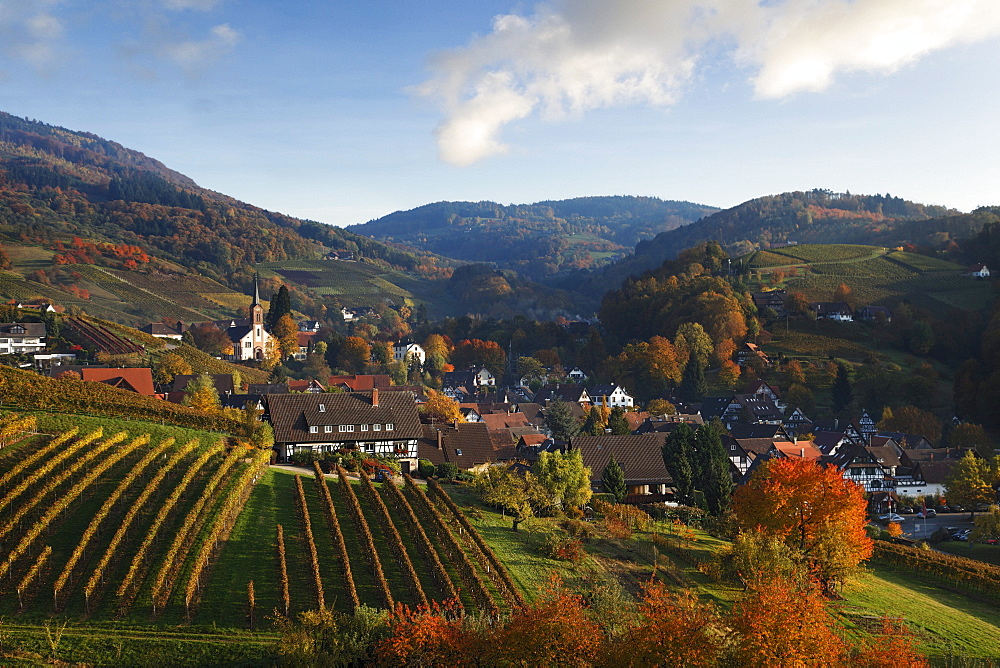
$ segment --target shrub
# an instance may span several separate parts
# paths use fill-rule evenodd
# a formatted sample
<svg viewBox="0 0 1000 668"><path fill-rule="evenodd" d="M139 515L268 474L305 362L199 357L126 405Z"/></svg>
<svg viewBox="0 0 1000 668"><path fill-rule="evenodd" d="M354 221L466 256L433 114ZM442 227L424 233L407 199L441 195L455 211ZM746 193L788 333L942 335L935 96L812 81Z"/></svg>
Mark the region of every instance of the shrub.
<svg viewBox="0 0 1000 668"><path fill-rule="evenodd" d="M560 528L567 532L572 537L579 538L583 540L588 540L592 538L594 534L594 528L588 523L575 519L565 519L559 523Z"/></svg>
<svg viewBox="0 0 1000 668"><path fill-rule="evenodd" d="M426 459L418 459L417 475L420 477L425 479L433 476L435 471L433 463Z"/></svg>
<svg viewBox="0 0 1000 668"><path fill-rule="evenodd" d="M457 465L451 462L447 462L437 465L435 473L437 477L446 480L454 480L458 475L460 471Z"/></svg>

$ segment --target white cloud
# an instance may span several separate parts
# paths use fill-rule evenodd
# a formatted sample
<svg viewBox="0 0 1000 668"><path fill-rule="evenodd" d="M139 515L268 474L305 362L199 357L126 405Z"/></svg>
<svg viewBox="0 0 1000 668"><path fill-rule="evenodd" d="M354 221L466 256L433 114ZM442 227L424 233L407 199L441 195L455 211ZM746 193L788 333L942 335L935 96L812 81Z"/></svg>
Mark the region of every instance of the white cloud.
<svg viewBox="0 0 1000 668"><path fill-rule="evenodd" d="M240 33L226 24L221 24L212 28L209 35L203 39L197 40L188 39L175 41L169 40L162 43L159 50L163 55L175 63L190 75L195 74L204 67L232 50L240 40Z"/></svg>
<svg viewBox="0 0 1000 668"><path fill-rule="evenodd" d="M35 2L12 0L6 2L0 1L0 52L12 59L26 62L40 72L45 73L59 61L61 43L64 32L63 24L51 11L57 3L50 0L42 0Z"/></svg>
<svg viewBox="0 0 1000 668"><path fill-rule="evenodd" d="M509 150L499 136L505 126L534 114L550 120L602 107L642 104L665 107L677 102L696 69L698 60L723 48L734 63L751 69L755 94L762 98L782 98L799 92L826 90L840 73L857 71L890 73L933 51L1000 35L1000 15L993 0L792 0L762 3L755 0L560 0L550 5L539 5L531 15L512 14L495 17L490 34L473 38L465 47L437 54L431 61L432 77L415 89L418 94L439 101L446 115L435 133L442 159L461 166Z"/></svg>
<svg viewBox="0 0 1000 668"><path fill-rule="evenodd" d="M188 9L193 9L203 11L208 11L220 4L221 0L163 0L163 5L168 9L178 11Z"/></svg>

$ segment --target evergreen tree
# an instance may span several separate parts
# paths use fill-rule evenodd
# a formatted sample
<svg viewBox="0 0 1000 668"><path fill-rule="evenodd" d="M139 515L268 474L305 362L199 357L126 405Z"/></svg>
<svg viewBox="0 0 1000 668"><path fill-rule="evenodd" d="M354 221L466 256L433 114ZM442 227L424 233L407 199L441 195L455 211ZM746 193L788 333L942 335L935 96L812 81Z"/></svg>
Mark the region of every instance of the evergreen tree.
<svg viewBox="0 0 1000 668"><path fill-rule="evenodd" d="M273 296L269 306L269 309L265 317L265 324L268 331L272 331L282 316L291 314L291 303L288 288L283 284L277 293Z"/></svg>
<svg viewBox="0 0 1000 668"><path fill-rule="evenodd" d="M586 435L597 436L604 433L603 421L601 420L600 409L596 406L592 406L588 411L586 420L581 430L581 433Z"/></svg>
<svg viewBox="0 0 1000 668"><path fill-rule="evenodd" d="M580 427L567 402L558 397L554 397L545 410L545 423L555 440L562 441L567 441L578 433Z"/></svg>
<svg viewBox="0 0 1000 668"><path fill-rule="evenodd" d="M690 504L694 496L694 479L691 461L694 449L694 432L688 424L682 422L667 438L662 449L662 454L665 466L672 478L677 492L677 501L683 504Z"/></svg>
<svg viewBox="0 0 1000 668"><path fill-rule="evenodd" d="M712 424L704 424L695 431L695 444L697 455L697 488L702 491L710 513L718 516L728 508L734 488L731 472L731 461L722 444L720 431Z"/></svg>
<svg viewBox="0 0 1000 668"><path fill-rule="evenodd" d="M613 435L627 435L632 432L625 417L625 410L620 407L613 407L611 411L607 426L610 428Z"/></svg>
<svg viewBox="0 0 1000 668"><path fill-rule="evenodd" d="M624 470L612 455L608 464L605 468L602 474L602 485L605 492L613 495L617 503L621 503L624 499L627 493L627 489Z"/></svg>
<svg viewBox="0 0 1000 668"><path fill-rule="evenodd" d="M685 366L679 391L684 400L690 402L698 402L703 400L708 390L704 374L704 368L693 356Z"/></svg>
<svg viewBox="0 0 1000 668"><path fill-rule="evenodd" d="M832 394L833 408L835 413L841 413L845 411L853 399L853 393L848 369L846 365L842 363L838 363L836 377L832 386Z"/></svg>

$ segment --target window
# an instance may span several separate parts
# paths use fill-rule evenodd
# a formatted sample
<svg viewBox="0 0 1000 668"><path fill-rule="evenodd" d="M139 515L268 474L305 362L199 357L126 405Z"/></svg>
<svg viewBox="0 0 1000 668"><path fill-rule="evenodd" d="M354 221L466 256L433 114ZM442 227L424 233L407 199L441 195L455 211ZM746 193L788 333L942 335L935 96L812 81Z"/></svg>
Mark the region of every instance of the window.
<svg viewBox="0 0 1000 668"><path fill-rule="evenodd" d="M339 431L343 433L344 432L352 432L355 430L354 425L339 425Z"/></svg>
<svg viewBox="0 0 1000 668"><path fill-rule="evenodd" d="M369 425L367 424L363 424L361 425L360 426L360 431L364 432L369 431Z"/></svg>
<svg viewBox="0 0 1000 668"><path fill-rule="evenodd" d="M457 456L462 456L463 453L461 449L456 449L455 451Z"/></svg>
<svg viewBox="0 0 1000 668"><path fill-rule="evenodd" d="M377 423L372 425L372 429L377 432L382 430L382 425Z"/></svg>
<svg viewBox="0 0 1000 668"><path fill-rule="evenodd" d="M311 434L312 433L318 433L318 427L316 426L310 426L309 430Z"/></svg>
<svg viewBox="0 0 1000 668"><path fill-rule="evenodd" d="M318 407L319 412L325 412L326 408L325 409L325 404L319 404Z"/></svg>
<svg viewBox="0 0 1000 668"><path fill-rule="evenodd" d="M394 426L393 423L386 423L385 426L385 430L388 431L393 430Z"/></svg>
<svg viewBox="0 0 1000 668"><path fill-rule="evenodd" d="M244 343L244 347L246 348L250 348L252 345L251 341L245 341Z"/></svg>
<svg viewBox="0 0 1000 668"><path fill-rule="evenodd" d="M331 433L332 431L332 427L331 425L328 425L324 426L324 432L327 433Z"/></svg>

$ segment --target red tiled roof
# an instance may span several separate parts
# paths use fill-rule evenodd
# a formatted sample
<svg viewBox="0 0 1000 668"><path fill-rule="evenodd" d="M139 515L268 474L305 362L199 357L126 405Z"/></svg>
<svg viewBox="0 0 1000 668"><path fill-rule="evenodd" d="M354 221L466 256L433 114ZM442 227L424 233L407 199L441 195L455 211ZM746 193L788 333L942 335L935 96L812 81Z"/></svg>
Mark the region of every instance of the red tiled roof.
<svg viewBox="0 0 1000 668"><path fill-rule="evenodd" d="M84 381L99 382L130 390L142 395L151 396L155 394L150 368L125 368L121 369L95 368L83 368L80 375Z"/></svg>
<svg viewBox="0 0 1000 668"><path fill-rule="evenodd" d="M345 385L353 391L369 391L375 388L382 388L391 386L391 380L389 376L385 374L376 374L372 375L352 375L332 376L328 379L327 386L330 387L334 386Z"/></svg>
<svg viewBox="0 0 1000 668"><path fill-rule="evenodd" d="M822 454L820 450L809 441L802 440L797 442L785 441L774 441L772 445L786 457L793 458L801 458L807 460L814 460L819 458Z"/></svg>

